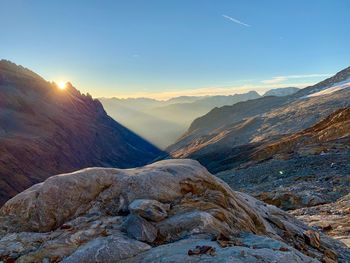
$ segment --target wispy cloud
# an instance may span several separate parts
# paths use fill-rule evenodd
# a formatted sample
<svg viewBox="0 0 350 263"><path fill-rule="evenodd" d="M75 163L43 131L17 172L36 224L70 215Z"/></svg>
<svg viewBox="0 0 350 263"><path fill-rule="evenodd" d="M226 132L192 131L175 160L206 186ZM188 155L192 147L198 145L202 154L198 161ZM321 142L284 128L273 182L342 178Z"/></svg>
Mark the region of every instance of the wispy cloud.
<svg viewBox="0 0 350 263"><path fill-rule="evenodd" d="M270 79L261 81L261 83L266 84L274 84L281 83L287 81L291 79L302 79L311 78L328 77L332 75L333 74L307 74L305 75L295 75L281 76L277 76Z"/></svg>
<svg viewBox="0 0 350 263"><path fill-rule="evenodd" d="M224 14L221 16L231 21L240 25L242 25L246 27L251 27L250 25L243 22L239 20Z"/></svg>

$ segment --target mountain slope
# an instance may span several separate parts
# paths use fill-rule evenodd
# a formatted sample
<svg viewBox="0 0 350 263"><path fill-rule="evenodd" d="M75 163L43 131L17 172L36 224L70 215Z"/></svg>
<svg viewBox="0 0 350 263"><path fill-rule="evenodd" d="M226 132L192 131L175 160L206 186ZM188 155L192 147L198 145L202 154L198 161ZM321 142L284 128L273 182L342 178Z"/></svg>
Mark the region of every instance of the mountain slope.
<svg viewBox="0 0 350 263"><path fill-rule="evenodd" d="M228 183L233 189L249 193L261 200L284 209L295 209L333 202L349 193L350 185L350 106L332 114L312 127L291 135L282 135L278 138L254 145L241 156L240 160L234 165L236 168L216 174Z"/></svg>
<svg viewBox="0 0 350 263"><path fill-rule="evenodd" d="M350 84L345 82L350 76L349 68L340 72L333 77L313 86L303 89L292 95L283 97L266 97L246 102L242 102L234 105L215 109L204 116L195 120L188 131L173 145L166 149L172 156L180 158L194 158L198 160L213 172L225 170L234 167L238 160L252 147L256 147L256 145L284 134L289 134L297 132L311 126L337 110L350 105ZM309 96L311 95L331 88L331 91L318 96ZM333 89L341 85L342 89Z"/></svg>
<svg viewBox="0 0 350 263"><path fill-rule="evenodd" d="M0 186L0 204L4 203L7 199L30 186L43 180L52 174L67 172L90 166L113 166L125 168L143 165L157 156L161 152L156 148L116 122L106 114L100 102L82 94L69 84L65 90L59 90L56 85L48 82L29 70L2 59L0 63Z"/></svg>
<svg viewBox="0 0 350 263"><path fill-rule="evenodd" d="M266 92L263 96L286 96L291 95L295 93L301 89L294 87L287 87L285 88L278 88L272 89Z"/></svg>
<svg viewBox="0 0 350 263"><path fill-rule="evenodd" d="M322 121L307 129L298 133L288 136L284 136L281 138L258 147L256 151L252 154L251 159L255 161L262 161L271 158L277 154L285 154L313 152L320 154L321 152L325 153L329 151L334 150L340 147L343 148L348 144L345 142L350 142L350 107L339 110L329 116Z"/></svg>

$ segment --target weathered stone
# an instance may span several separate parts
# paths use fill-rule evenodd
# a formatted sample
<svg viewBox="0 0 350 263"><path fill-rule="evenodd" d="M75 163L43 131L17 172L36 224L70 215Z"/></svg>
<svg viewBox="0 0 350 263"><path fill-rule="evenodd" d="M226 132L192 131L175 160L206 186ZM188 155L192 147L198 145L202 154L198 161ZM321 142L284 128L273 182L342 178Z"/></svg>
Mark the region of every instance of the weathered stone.
<svg viewBox="0 0 350 263"><path fill-rule="evenodd" d="M140 241L148 242L150 243L154 241L156 239L157 235L157 230L153 225L143 218L139 216L133 215L129 215L126 220L123 226L125 227L127 234L131 237Z"/></svg>
<svg viewBox="0 0 350 263"><path fill-rule="evenodd" d="M125 170L106 168L92 168L65 175L54 176L42 183L34 186L7 202L0 210L0 258L25 262L41 262L45 260L51 262L153 262L164 256L163 262L189 262L188 250L193 249L197 246L210 246L215 248L216 255L190 256L192 261L222 262L239 259L244 262L257 262L273 260L280 262L312 262L311 257L322 260L327 249L334 251L337 255L336 262L346 262L350 260L350 251L339 242L320 234L320 243L316 247L305 241L304 233L311 229L287 213L273 206L265 204L246 194L232 191L224 182L212 175L196 161L188 160L166 160L144 167ZM165 204L170 204L167 217L158 222L151 222L133 213L128 214L128 205L139 199L153 200ZM234 242L222 249L218 242L210 239L221 234L235 236ZM250 236L238 237L249 232ZM194 237L199 238L199 242L193 241ZM136 240L145 240L148 244Z"/></svg>
<svg viewBox="0 0 350 263"><path fill-rule="evenodd" d="M281 242L271 239L253 235L249 237L245 246L235 246L223 248L217 243L204 238L196 237L185 239L172 243L156 247L132 258L121 261L121 263L142 263L165 262L204 262L208 263L215 262L231 262L254 263L268 262L293 263L315 263L320 262L303 254L292 247L288 247L289 251L280 251L279 248L285 245ZM215 254L207 253L199 255L189 255L187 251L197 248L213 248L209 251L215 250ZM252 240L254 245L256 243L256 248L250 247ZM245 243L244 239L241 240Z"/></svg>
<svg viewBox="0 0 350 263"><path fill-rule="evenodd" d="M137 199L132 202L129 206L129 211L134 214L138 215L148 220L156 221L157 222L162 220L167 217L167 211L169 207L155 200Z"/></svg>
<svg viewBox="0 0 350 263"><path fill-rule="evenodd" d="M319 248L320 246L320 237L319 233L312 230L307 230L306 232L305 230L304 236L307 243L308 244L315 248Z"/></svg>
<svg viewBox="0 0 350 263"><path fill-rule="evenodd" d="M291 214L296 216L300 219L308 223L310 226L315 227L321 230L328 235L337 239L345 243L350 248L350 193L335 202L318 206L300 209L292 211Z"/></svg>
<svg viewBox="0 0 350 263"><path fill-rule="evenodd" d="M82 262L87 263L109 263L118 262L123 259L131 257L140 253L147 250L151 249L150 245L122 236L113 236L115 235L103 238L98 238L82 246L76 251L71 255L62 261L62 263L78 263Z"/></svg>

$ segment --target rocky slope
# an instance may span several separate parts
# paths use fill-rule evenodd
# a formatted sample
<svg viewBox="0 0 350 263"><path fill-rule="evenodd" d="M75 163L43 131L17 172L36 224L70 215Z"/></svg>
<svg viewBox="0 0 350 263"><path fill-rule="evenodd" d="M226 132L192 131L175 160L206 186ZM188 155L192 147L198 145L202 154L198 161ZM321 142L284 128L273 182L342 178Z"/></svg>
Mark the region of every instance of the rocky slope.
<svg viewBox="0 0 350 263"><path fill-rule="evenodd" d="M330 78L313 86L303 89L292 95L281 97L264 97L259 99L238 103L232 106L227 106L220 108L216 108L204 116L195 120L187 132L173 145L167 149L171 156L179 158L185 158L190 157L198 160L213 172L217 172L229 169L235 167L238 160L258 144L282 135L294 133L309 127L320 121L335 111L350 105L350 67Z"/></svg>
<svg viewBox="0 0 350 263"><path fill-rule="evenodd" d="M335 202L317 206L306 208L298 209L290 212L298 218L308 223L311 227L317 227L321 231L325 232L326 234L339 240L346 244L350 248L350 194L346 195Z"/></svg>
<svg viewBox="0 0 350 263"><path fill-rule="evenodd" d="M349 193L350 185L350 106L334 113L315 125L303 131L287 136L280 136L280 138L261 143L250 149L245 156L241 158L242 164L235 169L219 173L218 176L225 180L235 189L247 192L264 201L278 206L284 209L295 209L333 202L339 198Z"/></svg>
<svg viewBox="0 0 350 263"><path fill-rule="evenodd" d="M119 167L124 168L144 165L160 153L158 149L119 124L106 114L100 102L93 99L88 95L83 95L69 84L65 90L59 90L55 84L46 81L32 71L2 59L0 63L0 198L0 206L11 197L32 185L44 180L53 174L72 171L86 167L95 166Z"/></svg>
<svg viewBox="0 0 350 263"><path fill-rule="evenodd" d="M276 155L297 155L318 154L345 150L350 148L350 107L345 108L337 111L315 125L307 129L289 136L283 136L279 139L266 143L264 143L255 150L250 157L254 161L262 161L271 158Z"/></svg>
<svg viewBox="0 0 350 263"><path fill-rule="evenodd" d="M31 187L7 202L0 210L0 260L8 262L86 262L252 262L350 262L350 251L343 244L324 235L308 227L290 215L273 206L265 204L245 194L232 191L224 182L212 175L196 161L188 160L167 160L140 168L124 170L108 168L92 168L51 177L44 182Z"/></svg>

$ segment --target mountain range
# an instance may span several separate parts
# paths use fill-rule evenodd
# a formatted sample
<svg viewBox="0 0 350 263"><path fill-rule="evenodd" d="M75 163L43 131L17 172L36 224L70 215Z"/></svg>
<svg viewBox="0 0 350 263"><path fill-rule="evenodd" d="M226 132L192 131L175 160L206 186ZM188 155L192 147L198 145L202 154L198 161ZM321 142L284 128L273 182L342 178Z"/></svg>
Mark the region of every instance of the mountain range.
<svg viewBox="0 0 350 263"><path fill-rule="evenodd" d="M350 105L350 88L350 68L347 68L334 76L313 86L308 87L288 96L268 96L219 108L215 108L205 115L193 121L188 130L177 142L166 149L172 156L178 158L193 158L198 160L214 173L238 166L249 152L258 145L277 138L282 135L291 134L307 128L315 124L334 112Z"/></svg>
<svg viewBox="0 0 350 263"><path fill-rule="evenodd" d="M42 181L53 174L71 172L85 167L96 166L128 168L143 165L151 161L160 154L160 150L120 124L107 115L101 103L88 95L83 95L68 82L66 89L61 90L53 83L48 82L34 72L5 60L0 60L0 201L0 205L11 197L32 185Z"/></svg>
<svg viewBox="0 0 350 263"><path fill-rule="evenodd" d="M182 96L163 101L147 98L131 98L127 99L109 98L99 98L109 115L122 124L134 131L141 136L163 149L176 141L187 129L193 120L207 113L214 108L226 105L232 105L239 102L256 99L262 97L255 90L242 94L210 96ZM293 94L300 89L291 87L289 88L282 88L270 90L262 96L283 96Z"/></svg>

